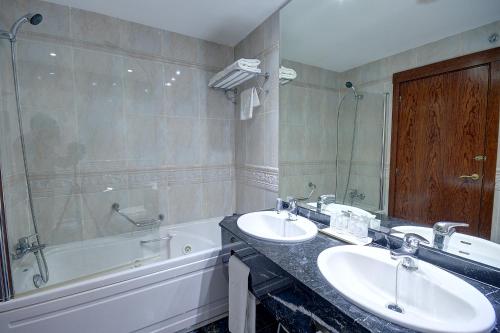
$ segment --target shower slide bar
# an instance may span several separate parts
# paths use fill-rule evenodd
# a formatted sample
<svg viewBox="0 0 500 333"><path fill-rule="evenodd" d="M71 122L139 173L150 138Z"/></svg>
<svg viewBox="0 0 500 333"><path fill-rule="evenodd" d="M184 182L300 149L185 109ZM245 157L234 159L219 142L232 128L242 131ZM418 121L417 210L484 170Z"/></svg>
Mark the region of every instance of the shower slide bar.
<svg viewBox="0 0 500 333"><path fill-rule="evenodd" d="M138 228L150 227L159 225L163 220L164 219L164 215L163 214L159 214L157 219L147 219L139 220L137 221L131 218L126 214L121 211L120 212L120 207L118 203L113 203L111 207L113 211L114 211L121 216Z"/></svg>

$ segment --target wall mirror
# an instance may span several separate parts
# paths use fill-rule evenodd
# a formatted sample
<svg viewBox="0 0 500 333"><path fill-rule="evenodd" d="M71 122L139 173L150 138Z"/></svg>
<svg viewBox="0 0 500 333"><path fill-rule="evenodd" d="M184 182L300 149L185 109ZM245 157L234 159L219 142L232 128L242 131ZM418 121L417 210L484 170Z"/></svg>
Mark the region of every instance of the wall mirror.
<svg viewBox="0 0 500 333"><path fill-rule="evenodd" d="M430 245L453 254L500 268L500 191L497 164L500 80L500 12L495 0L480 0L481 5L465 0L384 0L375 2L359 0L294 0L281 10L280 73L280 197L297 197L302 206L316 211L318 199L322 195L322 213L335 214L347 209L360 214L380 214L404 220L388 226L391 233L416 232L430 240ZM445 246L439 245L433 225L440 221L465 222L469 227L441 228L447 234Z"/></svg>

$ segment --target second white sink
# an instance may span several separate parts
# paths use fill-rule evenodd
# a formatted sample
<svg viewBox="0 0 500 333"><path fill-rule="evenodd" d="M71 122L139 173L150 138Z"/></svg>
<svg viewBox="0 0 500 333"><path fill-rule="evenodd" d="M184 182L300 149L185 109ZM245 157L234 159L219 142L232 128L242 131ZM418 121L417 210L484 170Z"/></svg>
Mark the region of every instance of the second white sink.
<svg viewBox="0 0 500 333"><path fill-rule="evenodd" d="M240 217L237 222L238 228L248 235L265 240L279 242L299 242L308 240L314 238L317 233L317 228L315 224L304 217L298 216L296 221L289 221L288 216L286 211L283 211L279 214L273 211L265 211L246 214Z"/></svg>
<svg viewBox="0 0 500 333"><path fill-rule="evenodd" d="M398 273L398 281L397 304L402 309L401 313L390 309L388 305L394 305L396 301L396 269L398 261L392 259L388 250L377 248L347 245L327 249L320 253L317 261L319 269L331 285L337 289L342 295L360 307L385 319L417 331L428 332L485 333L491 331L495 323L495 313L491 304L479 291L463 280L437 267L423 261L418 261L418 270L410 271L400 267Z"/></svg>
<svg viewBox="0 0 500 333"><path fill-rule="evenodd" d="M445 251L452 254L465 258L476 261L495 267L500 267L500 259L499 255L500 251L500 244L476 237L456 232L451 235L447 248ZM403 238L402 237L407 233L415 233L427 239L432 246L434 239L433 229L428 227L408 226L400 226L398 227L392 227L393 235Z"/></svg>

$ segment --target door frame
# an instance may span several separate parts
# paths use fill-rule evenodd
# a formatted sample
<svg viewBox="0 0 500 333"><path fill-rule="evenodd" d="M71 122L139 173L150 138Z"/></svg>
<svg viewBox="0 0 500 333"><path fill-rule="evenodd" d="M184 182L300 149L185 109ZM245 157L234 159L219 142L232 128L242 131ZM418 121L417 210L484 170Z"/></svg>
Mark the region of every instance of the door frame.
<svg viewBox="0 0 500 333"><path fill-rule="evenodd" d="M393 74L393 92L391 138L390 155L389 192L389 201L388 210L389 216L394 216L396 197L396 172L400 103L400 85L405 82L483 65L489 65L490 75L486 116L486 133L485 146L487 158L484 162L483 185L481 196L480 214L478 232L479 236L489 239L491 235L491 231L496 170L500 105L500 47L466 55Z"/></svg>

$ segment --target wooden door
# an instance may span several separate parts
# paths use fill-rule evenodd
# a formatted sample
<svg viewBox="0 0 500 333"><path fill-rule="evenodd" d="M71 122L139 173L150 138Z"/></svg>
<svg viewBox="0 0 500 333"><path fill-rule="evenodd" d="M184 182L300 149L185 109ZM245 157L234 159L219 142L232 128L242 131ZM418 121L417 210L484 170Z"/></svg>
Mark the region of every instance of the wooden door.
<svg viewBox="0 0 500 333"><path fill-rule="evenodd" d="M424 68L395 83L395 91L398 95L394 110L393 137L391 153L390 215L429 225L439 221L449 221L466 222L471 226L460 231L489 238L491 224L492 202L495 173L490 171L496 160L496 147L498 131L498 102L492 93L492 74L499 75L492 68L498 68L498 63L483 62L473 66L456 66L450 70L437 70L431 65L432 73L426 74ZM492 140L495 146L495 152L491 150ZM492 126L489 121L496 121L496 125ZM490 224L485 227L481 222Z"/></svg>
<svg viewBox="0 0 500 333"><path fill-rule="evenodd" d="M477 67L406 82L400 86L400 110L398 152L396 175L397 198L395 204L395 212L396 216L422 223L431 224L437 221L463 221L470 224L470 230L476 232L480 214L483 165L483 161L474 157L485 155L485 128L489 70L488 66ZM480 179L459 178L477 173Z"/></svg>

